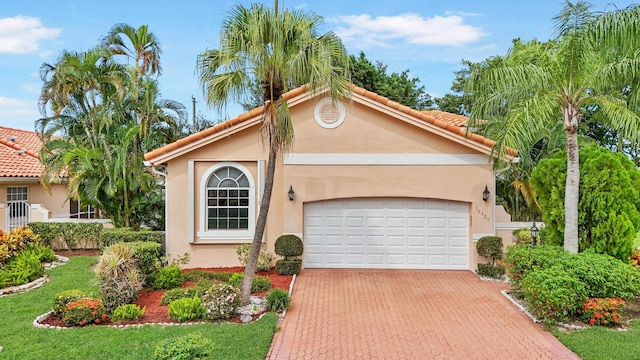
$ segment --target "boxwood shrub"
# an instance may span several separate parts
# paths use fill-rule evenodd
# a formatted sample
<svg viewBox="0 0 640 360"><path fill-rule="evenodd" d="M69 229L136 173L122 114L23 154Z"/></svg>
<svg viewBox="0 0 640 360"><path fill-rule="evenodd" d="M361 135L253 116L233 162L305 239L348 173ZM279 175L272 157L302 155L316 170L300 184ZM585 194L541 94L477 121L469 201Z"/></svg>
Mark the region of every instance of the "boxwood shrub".
<svg viewBox="0 0 640 360"><path fill-rule="evenodd" d="M275 267L278 274L283 275L292 275L297 274L301 271L302 261L300 260L278 260Z"/></svg>
<svg viewBox="0 0 640 360"><path fill-rule="evenodd" d="M137 261L136 264L143 275L148 275L160 269L161 265L161 258L163 254L162 246L155 242L134 241L126 244L134 251L134 257Z"/></svg>
<svg viewBox="0 0 640 360"><path fill-rule="evenodd" d="M486 264L482 263L478 263L478 270L477 272L479 275L486 276L494 278L501 278L505 273L505 267L501 265Z"/></svg>
<svg viewBox="0 0 640 360"><path fill-rule="evenodd" d="M147 242L154 242L162 245L164 242L164 233L161 231L155 231L145 230L135 231L130 228L126 228L103 229L100 235L100 248L102 249L118 242L134 242L138 241Z"/></svg>
<svg viewBox="0 0 640 360"><path fill-rule="evenodd" d="M165 290L170 289L177 288L181 286L183 281L183 275L181 269L177 266L174 265L165 267L154 273L149 276L150 282L153 288L157 290Z"/></svg>

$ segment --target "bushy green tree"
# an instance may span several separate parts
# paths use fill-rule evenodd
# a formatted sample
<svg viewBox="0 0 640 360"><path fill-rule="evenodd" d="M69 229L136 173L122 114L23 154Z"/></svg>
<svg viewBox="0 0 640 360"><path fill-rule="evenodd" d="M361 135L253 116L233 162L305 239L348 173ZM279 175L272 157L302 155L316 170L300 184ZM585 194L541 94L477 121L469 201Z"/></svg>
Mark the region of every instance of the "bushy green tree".
<svg viewBox="0 0 640 360"><path fill-rule="evenodd" d="M408 69L398 73L394 72L388 74L386 65L378 61L375 65L366 58L364 52L360 52L358 57L350 55L351 71L351 80L354 84L391 100L418 110L425 110L433 107L433 100L429 94L425 92L425 87L419 85L420 81L418 77L410 77Z"/></svg>
<svg viewBox="0 0 640 360"><path fill-rule="evenodd" d="M579 250L592 249L598 253L608 254L622 260L628 259L631 254L632 245L635 234L640 228L640 173L632 162L621 153L613 153L605 148L589 146L579 150L581 183L578 208ZM544 242L561 245L564 237L564 201L566 170L566 152L562 152L549 159L542 160L532 173L531 180L537 194L542 210L542 218L546 225L546 238Z"/></svg>
<svg viewBox="0 0 640 360"><path fill-rule="evenodd" d="M640 37L638 31L640 24L640 7L636 6L604 13L592 12L590 4L583 2L572 3L567 1L561 13L554 17L557 37L554 41L543 43L537 41L515 42L513 47L506 56L497 58L472 72L467 84L467 89L474 99L471 115L470 127L476 126L480 122L504 116L504 127L495 135L497 159L502 159L510 147L519 149L518 144L526 142L542 128L549 128L562 121L566 138L567 160L564 225L564 248L574 253L579 251L578 204L580 181L579 175L578 130L586 108L595 106L612 128L618 130L625 141L636 144L640 143L640 117L637 111L640 98L637 83L640 70ZM628 93L624 100L611 91L612 84L623 84Z"/></svg>

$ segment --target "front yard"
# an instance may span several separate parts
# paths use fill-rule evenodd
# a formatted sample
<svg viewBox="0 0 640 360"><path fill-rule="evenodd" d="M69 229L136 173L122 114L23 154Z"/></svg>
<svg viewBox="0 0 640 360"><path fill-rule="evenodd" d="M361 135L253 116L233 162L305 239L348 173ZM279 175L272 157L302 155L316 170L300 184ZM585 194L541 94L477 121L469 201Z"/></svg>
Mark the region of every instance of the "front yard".
<svg viewBox="0 0 640 360"><path fill-rule="evenodd" d="M98 293L98 287L91 287L95 274L89 267L97 262L96 257L91 256L73 257L69 262L48 272L52 280L43 287L21 294L0 298L0 345L3 349L0 353L0 358L21 359L152 359L157 342L167 338L194 333L199 333L214 344L213 358L230 359L264 359L269 349L271 340L276 329L277 315L269 312L260 320L245 325L222 323L205 323L200 325L178 326L159 326L153 325L136 328L119 329L101 326L92 326L60 330L35 328L32 323L36 317L51 310L54 295L62 290L78 288L94 293Z"/></svg>

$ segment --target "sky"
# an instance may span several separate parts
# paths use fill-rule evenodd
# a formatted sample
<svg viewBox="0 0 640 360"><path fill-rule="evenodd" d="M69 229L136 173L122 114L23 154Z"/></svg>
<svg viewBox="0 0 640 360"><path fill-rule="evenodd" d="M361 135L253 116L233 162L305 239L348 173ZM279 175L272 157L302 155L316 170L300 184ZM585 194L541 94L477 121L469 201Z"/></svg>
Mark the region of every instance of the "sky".
<svg viewBox="0 0 640 360"><path fill-rule="evenodd" d="M217 48L221 24L235 4L247 5L258 1L201 0L171 1L167 0L145 1L129 1L22 0L4 2L0 9L0 126L34 130L36 120L42 117L37 106L42 82L38 74L42 63L54 64L62 51L85 51L97 45L115 24L124 23L137 27L146 24L159 40L163 53L161 57L162 73L158 79L163 98L178 101L186 107L191 119L192 95L196 100L196 112L211 120L227 119L243 112L240 106L232 104L221 111L210 108L204 100L195 67L197 55L209 48ZM418 77L428 93L437 98L449 92L455 71L461 69L461 60L481 61L491 56L506 54L514 38L546 40L554 37L552 17L561 11L564 1L556 0L437 0L340 0L280 0L278 5L314 13L325 18L321 31L332 31L340 36L349 53L356 55L362 50L371 62L379 61L387 65L388 72L399 72L408 69L411 77ZM593 11L604 11L627 7L632 1L615 0L591 1Z"/></svg>

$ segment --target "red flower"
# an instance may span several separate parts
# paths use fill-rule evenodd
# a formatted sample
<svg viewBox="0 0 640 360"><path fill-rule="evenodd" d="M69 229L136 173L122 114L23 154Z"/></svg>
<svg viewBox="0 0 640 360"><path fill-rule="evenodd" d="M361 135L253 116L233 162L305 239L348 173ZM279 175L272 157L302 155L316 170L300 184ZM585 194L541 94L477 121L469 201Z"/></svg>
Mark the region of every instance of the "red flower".
<svg viewBox="0 0 640 360"><path fill-rule="evenodd" d="M596 323L596 319L592 318L591 318L589 322L590 322L591 325L594 325Z"/></svg>

